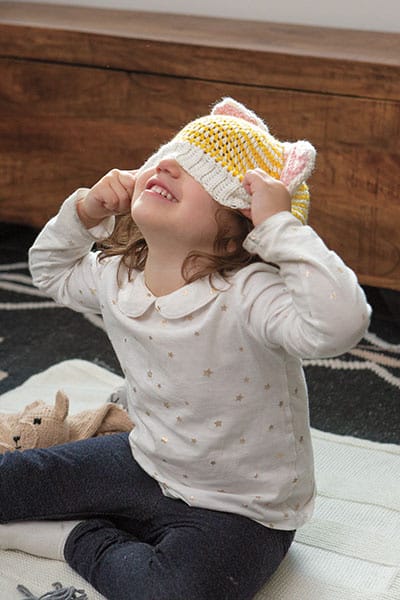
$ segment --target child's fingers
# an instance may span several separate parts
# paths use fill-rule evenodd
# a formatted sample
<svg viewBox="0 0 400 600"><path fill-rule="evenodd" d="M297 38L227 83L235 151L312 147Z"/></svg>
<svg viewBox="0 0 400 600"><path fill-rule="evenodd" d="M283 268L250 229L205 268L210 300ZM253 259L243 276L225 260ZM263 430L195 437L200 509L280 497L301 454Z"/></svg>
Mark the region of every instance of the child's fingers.
<svg viewBox="0 0 400 600"><path fill-rule="evenodd" d="M253 195L258 186L263 185L271 179L269 175L259 168L258 168L247 171L242 181L242 184L246 191L249 195Z"/></svg>
<svg viewBox="0 0 400 600"><path fill-rule="evenodd" d="M133 171L124 170L120 170L118 173L118 179L121 184L126 190L129 196L131 197L133 193L136 181L137 170Z"/></svg>

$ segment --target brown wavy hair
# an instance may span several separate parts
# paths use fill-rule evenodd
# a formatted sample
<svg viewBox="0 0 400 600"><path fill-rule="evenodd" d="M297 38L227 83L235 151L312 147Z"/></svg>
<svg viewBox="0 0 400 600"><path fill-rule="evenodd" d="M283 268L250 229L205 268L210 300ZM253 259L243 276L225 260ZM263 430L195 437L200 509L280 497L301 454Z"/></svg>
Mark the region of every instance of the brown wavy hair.
<svg viewBox="0 0 400 600"><path fill-rule="evenodd" d="M195 251L189 253L182 264L182 276L187 284L206 276L212 277L216 272L226 279L229 274L253 262L262 260L257 256L251 254L244 249L242 245L246 237L253 228L252 222L237 210L222 206L216 211L215 218L217 225L217 233L213 246L214 254ZM148 246L139 228L129 215L117 217L115 229L110 237L103 241L99 247L100 251L99 261L111 256L121 255L119 269L124 266L128 271L128 278L131 279L132 271L136 269L142 271L144 270L148 253ZM233 217L234 226L227 225L228 217L231 222ZM193 265L196 264L196 268L193 273Z"/></svg>

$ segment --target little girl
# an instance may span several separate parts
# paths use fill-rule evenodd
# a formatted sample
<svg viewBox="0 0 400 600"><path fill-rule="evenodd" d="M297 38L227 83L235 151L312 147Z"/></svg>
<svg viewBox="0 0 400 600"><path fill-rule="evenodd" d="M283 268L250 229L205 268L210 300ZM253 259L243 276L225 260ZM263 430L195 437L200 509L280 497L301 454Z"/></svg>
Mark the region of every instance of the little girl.
<svg viewBox="0 0 400 600"><path fill-rule="evenodd" d="M306 223L309 199L306 180L312 170L315 152L309 142L281 143L255 113L228 97L215 106L210 115L191 122L135 172L112 170L90 189L80 189L64 202L58 215L47 224L29 253L34 283L57 301L78 311L100 313L126 379L128 411L135 425L130 435L120 434L42 449L4 454L0 469L0 546L65 560L109 600L250 600L278 567L292 543L294 532L312 516L315 491L306 388L301 363L302 357L325 357L343 353L358 342L368 327L370 309L353 273ZM99 252L90 251L95 241L102 241Z"/></svg>

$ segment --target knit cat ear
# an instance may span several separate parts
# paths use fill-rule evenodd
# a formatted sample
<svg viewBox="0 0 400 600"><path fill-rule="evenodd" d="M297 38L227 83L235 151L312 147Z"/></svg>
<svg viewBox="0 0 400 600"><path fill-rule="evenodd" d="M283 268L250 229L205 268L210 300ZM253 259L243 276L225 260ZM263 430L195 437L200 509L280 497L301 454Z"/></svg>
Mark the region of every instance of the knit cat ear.
<svg viewBox="0 0 400 600"><path fill-rule="evenodd" d="M292 196L300 184L306 181L310 175L315 165L316 151L314 147L307 141L302 140L293 143L287 142L284 143L284 164L280 179L287 187Z"/></svg>
<svg viewBox="0 0 400 600"><path fill-rule="evenodd" d="M230 97L226 97L216 104L215 104L211 112L212 115L227 115L236 117L241 118L263 129L267 132L269 132L268 127L255 113L242 104Z"/></svg>

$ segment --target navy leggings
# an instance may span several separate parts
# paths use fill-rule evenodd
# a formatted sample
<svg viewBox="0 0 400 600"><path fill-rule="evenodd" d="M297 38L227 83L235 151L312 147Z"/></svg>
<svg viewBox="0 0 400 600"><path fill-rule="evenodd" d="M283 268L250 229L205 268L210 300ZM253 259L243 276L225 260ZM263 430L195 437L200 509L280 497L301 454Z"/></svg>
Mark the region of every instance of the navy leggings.
<svg viewBox="0 0 400 600"><path fill-rule="evenodd" d="M127 434L116 434L62 445L50 448L7 453L0 458L0 522L31 520L55 520L84 519L68 537L64 553L68 564L109 600L250 600L274 572L284 557L294 537L294 532L269 529L243 516L189 506L182 501L168 498L163 495L157 482L145 473L132 457Z"/></svg>

